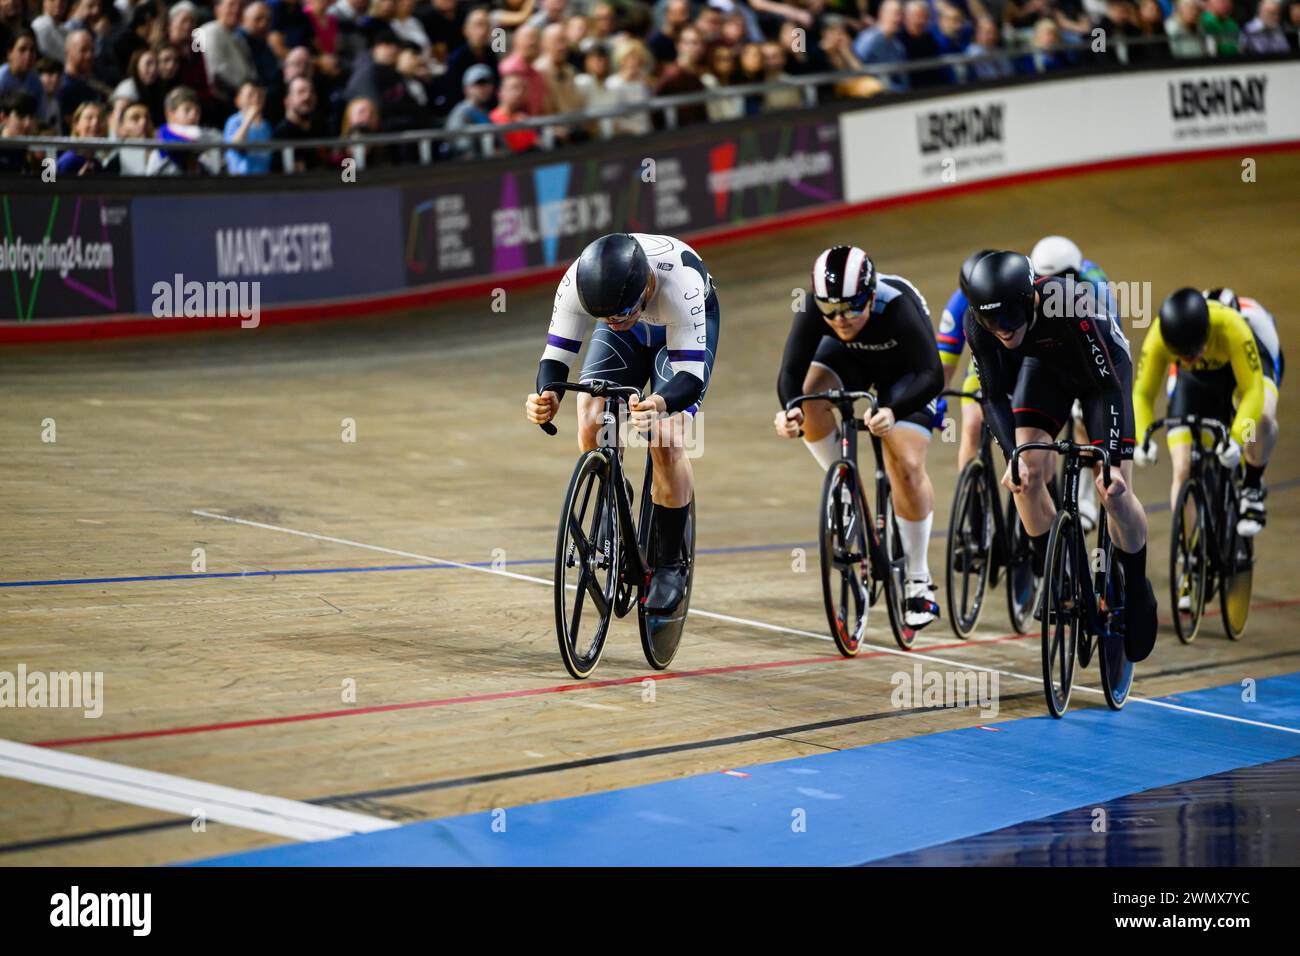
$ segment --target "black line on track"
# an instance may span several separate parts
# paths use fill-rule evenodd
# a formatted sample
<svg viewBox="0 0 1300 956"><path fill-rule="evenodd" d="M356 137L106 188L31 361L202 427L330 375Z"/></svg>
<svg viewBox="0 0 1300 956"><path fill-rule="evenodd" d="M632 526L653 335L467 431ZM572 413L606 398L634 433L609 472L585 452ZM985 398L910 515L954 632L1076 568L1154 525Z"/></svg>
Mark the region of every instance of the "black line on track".
<svg viewBox="0 0 1300 956"><path fill-rule="evenodd" d="M972 708L920 707L865 714L726 737L709 739L479 775L308 799L302 802L314 805L325 806L351 801L407 795L520 778L669 754L721 747L787 735L919 714ZM0 854L48 848L187 826L192 823L188 818L182 818L123 827L97 830L0 845ZM1144 680L1300 656L1300 649L1296 649L1251 657L1189 665L1143 674ZM1043 691L1036 690L999 696L999 701L1040 697Z"/></svg>

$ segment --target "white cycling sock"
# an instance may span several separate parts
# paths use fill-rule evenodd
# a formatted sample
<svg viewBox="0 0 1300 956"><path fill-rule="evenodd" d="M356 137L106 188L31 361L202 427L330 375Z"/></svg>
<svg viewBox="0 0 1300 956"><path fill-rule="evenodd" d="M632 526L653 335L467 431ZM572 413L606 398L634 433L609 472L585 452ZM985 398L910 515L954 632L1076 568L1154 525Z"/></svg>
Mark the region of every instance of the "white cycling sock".
<svg viewBox="0 0 1300 956"><path fill-rule="evenodd" d="M837 428L826 436L814 442L805 437L803 440L805 445L824 471L840 458L840 436L839 429Z"/></svg>
<svg viewBox="0 0 1300 956"><path fill-rule="evenodd" d="M933 520L933 511L920 521L912 521L896 516L897 523L906 559L906 572L909 579L929 579L928 560L928 546Z"/></svg>

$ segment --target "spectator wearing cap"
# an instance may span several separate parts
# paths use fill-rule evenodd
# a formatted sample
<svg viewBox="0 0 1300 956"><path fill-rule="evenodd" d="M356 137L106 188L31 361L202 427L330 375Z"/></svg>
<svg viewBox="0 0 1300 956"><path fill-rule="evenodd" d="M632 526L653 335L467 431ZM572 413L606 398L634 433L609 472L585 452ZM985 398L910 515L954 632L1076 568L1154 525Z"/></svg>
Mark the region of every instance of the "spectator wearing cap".
<svg viewBox="0 0 1300 956"><path fill-rule="evenodd" d="M68 121L83 103L93 101L107 102L110 91L93 76L94 46L92 35L87 30L77 30L69 33L65 46L66 53L63 78L59 86L58 100L61 116Z"/></svg>
<svg viewBox="0 0 1300 956"><path fill-rule="evenodd" d="M1277 0L1260 0L1256 10L1256 16L1246 24L1242 41L1243 52L1254 54L1264 54L1287 53L1290 48L1285 34L1281 28L1281 3Z"/></svg>
<svg viewBox="0 0 1300 956"><path fill-rule="evenodd" d="M248 50L258 83L265 87L273 83L280 71L280 63L269 43L272 15L270 6L261 0L254 0L243 11L238 32Z"/></svg>
<svg viewBox="0 0 1300 956"><path fill-rule="evenodd" d="M37 105L35 97L23 90L12 90L0 96L0 138L24 137L37 135ZM39 156L26 149L0 148L0 173L11 174L21 174L35 171L39 165Z"/></svg>
<svg viewBox="0 0 1300 956"><path fill-rule="evenodd" d="M68 12L68 0L42 0L41 7L43 13L32 21L31 27L36 37L40 55L62 63L65 57L65 46L67 33L66 20Z"/></svg>
<svg viewBox="0 0 1300 956"><path fill-rule="evenodd" d="M525 78L519 73L509 73L502 77L498 106L490 112L491 121L497 125L504 125L521 121L529 117L528 105L529 91ZM507 148L514 153L530 152L539 148L540 137L537 129L523 129L501 133L502 138Z"/></svg>
<svg viewBox="0 0 1300 956"><path fill-rule="evenodd" d="M242 0L217 0L214 19L197 28L195 32L203 57L209 85L225 99L231 99L244 83L255 80L257 75L246 40L238 31L242 9Z"/></svg>
<svg viewBox="0 0 1300 956"><path fill-rule="evenodd" d="M272 157L271 151L249 151L236 148L242 145L269 141L272 137L272 127L263 116L266 94L261 86L250 80L241 85L235 100L237 111L227 119L224 129L224 139L230 147L225 152L226 169L232 175L259 175L268 173L271 169Z"/></svg>
<svg viewBox="0 0 1300 956"><path fill-rule="evenodd" d="M541 53L540 34L536 27L526 24L517 29L514 34L512 52L502 60L499 66L499 74L503 77L512 75L520 77L524 82L527 97L524 105L530 115L539 116L551 112L547 100L547 80L533 65Z"/></svg>
<svg viewBox="0 0 1300 956"><path fill-rule="evenodd" d="M468 67L462 77L463 97L451 110L446 120L445 129L453 131L492 123L490 112L496 89L495 75L486 64L477 63ZM445 142L445 155L454 158L479 156L481 152L479 137L463 136Z"/></svg>

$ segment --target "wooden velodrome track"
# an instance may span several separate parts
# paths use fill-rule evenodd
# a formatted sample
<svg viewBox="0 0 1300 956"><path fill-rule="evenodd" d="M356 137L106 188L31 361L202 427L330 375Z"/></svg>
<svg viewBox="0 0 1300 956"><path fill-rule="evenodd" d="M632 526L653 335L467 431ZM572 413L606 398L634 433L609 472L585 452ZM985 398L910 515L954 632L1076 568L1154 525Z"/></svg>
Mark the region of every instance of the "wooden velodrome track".
<svg viewBox="0 0 1300 956"><path fill-rule="evenodd" d="M3 518L0 571L0 586L0 669L104 671L106 706L97 721L72 710L0 710L0 739L400 822L516 805L980 724L977 711L894 712L889 677L901 667L880 610L870 639L885 650L844 663L824 634L814 546L807 574L792 570L792 549L812 543L820 477L804 448L771 435L777 362L790 319L790 294L824 245L852 241L921 288L937 318L965 254L987 244L1027 250L1042 233L1065 232L1117 279L1152 282L1154 308L1175 285L1230 285L1273 308L1286 344L1296 340L1294 251L1300 247L1300 154L1261 154L1256 184L1242 184L1237 157L1083 175L927 202L704 248L724 310L719 356L705 411L704 454L697 462L700 556L684 648L646 701L645 667L632 618L616 624L601 667L589 683L573 689L556 652L550 588L527 578L549 579L558 507L575 455L572 402L566 402L553 440L521 419L549 312L550 286L512 294L505 315L468 301L415 316L7 351L0 376ZM0 777L0 862L7 864L164 864L285 842L288 837L213 821L197 832L187 817L59 787ZM1256 605L1244 640L1229 644L1212 618L1194 646L1181 647L1167 625L1153 658L1139 668L1135 693L1151 697L1300 670L1295 614L1300 498L1296 389L1282 390L1282 437L1268 477L1275 489L1255 580ZM1004 605L995 595L974 641L958 643L940 621L917 644L949 662L986 664L1031 677L1039 672L1038 638L1009 639ZM947 525L957 445L934 441L928 462L937 491L936 530ZM1038 684L1004 678L999 720L1045 713ZM1165 602L1168 506L1152 514L1152 576ZM1166 456L1138 479L1144 501L1165 502L1169 471ZM194 548L205 548L207 577L192 572ZM1099 706L1097 695L1076 692L1074 709ZM41 442L45 418L56 420L57 442ZM936 535L930 557L938 576L944 541ZM356 442L340 440L346 418L355 420Z"/></svg>

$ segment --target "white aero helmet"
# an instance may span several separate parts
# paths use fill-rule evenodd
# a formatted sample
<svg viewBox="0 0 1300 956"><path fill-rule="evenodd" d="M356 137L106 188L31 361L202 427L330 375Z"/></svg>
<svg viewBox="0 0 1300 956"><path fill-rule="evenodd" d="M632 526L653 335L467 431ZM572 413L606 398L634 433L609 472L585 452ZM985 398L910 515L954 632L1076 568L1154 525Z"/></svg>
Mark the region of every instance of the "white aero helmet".
<svg viewBox="0 0 1300 956"><path fill-rule="evenodd" d="M1081 251L1074 242L1062 236L1048 236L1038 240L1031 253L1031 263L1036 274L1042 276L1053 276L1068 273L1078 274L1082 270L1083 258Z"/></svg>

